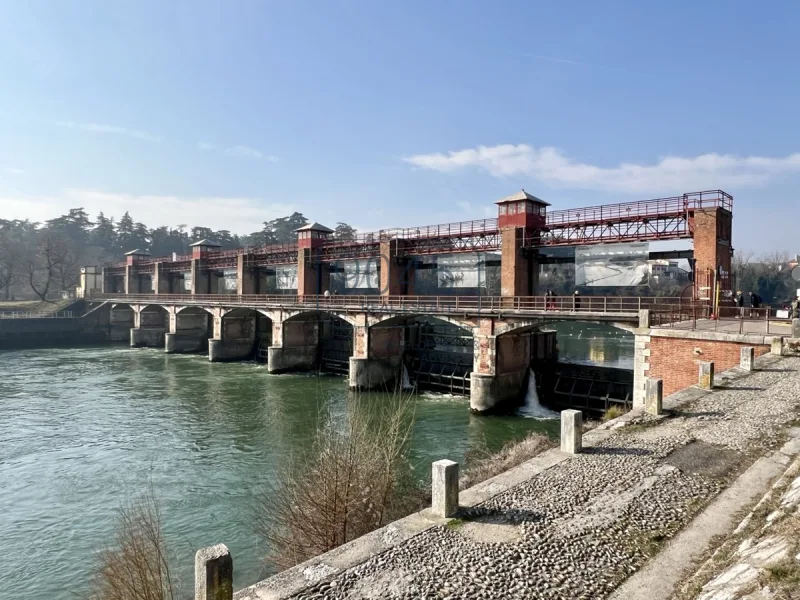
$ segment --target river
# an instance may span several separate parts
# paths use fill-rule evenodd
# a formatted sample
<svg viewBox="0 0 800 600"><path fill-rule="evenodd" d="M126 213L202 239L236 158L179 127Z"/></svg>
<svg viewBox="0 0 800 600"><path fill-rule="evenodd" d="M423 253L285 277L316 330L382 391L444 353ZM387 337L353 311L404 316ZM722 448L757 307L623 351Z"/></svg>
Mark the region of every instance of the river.
<svg viewBox="0 0 800 600"><path fill-rule="evenodd" d="M14 590L15 600L68 600L83 594L97 552L113 542L114 511L151 485L162 506L166 538L184 590L193 589L193 555L197 548L221 542L228 545L234 558L235 588L244 587L271 573L261 560L267 550L252 530L252 493L264 485L282 462L309 443L321 421L322 408L344 411L347 389L341 377L298 375L269 376L263 367L252 363L210 363L201 355L167 355L157 350L107 346L0 352L0 490L0 536L4 551L4 567L0 582L1 590ZM467 452L482 448L495 449L534 430L557 436L558 422L510 416L479 417L469 414L467 399L422 393L415 401L416 420L412 445L413 461L421 478L427 476L431 461L446 458L462 461ZM562 358L594 363L600 349L626 368L633 349L632 337L619 338L613 329L578 330L564 329Z"/></svg>

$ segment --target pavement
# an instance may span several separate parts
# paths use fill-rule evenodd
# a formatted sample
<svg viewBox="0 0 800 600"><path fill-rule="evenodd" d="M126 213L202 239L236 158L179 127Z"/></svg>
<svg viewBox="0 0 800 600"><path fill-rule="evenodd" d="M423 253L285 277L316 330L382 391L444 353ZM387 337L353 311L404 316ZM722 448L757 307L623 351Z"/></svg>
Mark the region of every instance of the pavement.
<svg viewBox="0 0 800 600"><path fill-rule="evenodd" d="M388 527L375 533L369 548L357 540L338 554L322 556L236 594L236 600L404 598L468 599L477 598L539 599L593 599L672 598L682 582L709 550L714 536L729 535L737 523L733 515L751 506L800 450L800 442L786 444L790 431L800 437L800 430L791 428L800 415L800 358L768 356L756 360L758 370L750 375L735 369L718 377L719 387L710 393L693 387L664 400L666 414L658 417L632 412L584 435L584 452L574 456L552 450L527 463L505 475L514 485L483 484L484 495L462 493L463 507L455 520L424 523L423 513L410 516L416 528L392 543L382 545L374 540L387 538ZM704 596L702 600L719 600L723 597Z"/></svg>

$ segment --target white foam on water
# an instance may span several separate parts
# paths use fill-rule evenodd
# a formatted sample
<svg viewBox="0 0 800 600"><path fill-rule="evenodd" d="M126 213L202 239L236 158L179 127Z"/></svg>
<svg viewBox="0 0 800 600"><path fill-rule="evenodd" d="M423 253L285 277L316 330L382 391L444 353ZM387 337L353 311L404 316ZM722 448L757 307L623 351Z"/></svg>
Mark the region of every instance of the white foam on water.
<svg viewBox="0 0 800 600"><path fill-rule="evenodd" d="M407 390L414 389L414 386L411 381L409 375L408 371L405 365L403 365L401 381L401 390Z"/></svg>
<svg viewBox="0 0 800 600"><path fill-rule="evenodd" d="M546 408L540 403L536 386L536 379L535 374L531 369L530 373L528 387L523 406L518 410L517 414L522 417L538 419L556 419L560 418L559 413Z"/></svg>

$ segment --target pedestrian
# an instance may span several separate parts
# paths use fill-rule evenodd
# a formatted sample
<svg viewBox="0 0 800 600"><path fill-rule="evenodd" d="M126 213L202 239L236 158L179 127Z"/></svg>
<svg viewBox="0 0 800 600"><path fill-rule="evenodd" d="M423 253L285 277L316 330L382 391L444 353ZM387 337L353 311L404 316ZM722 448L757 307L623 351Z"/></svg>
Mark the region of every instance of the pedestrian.
<svg viewBox="0 0 800 600"><path fill-rule="evenodd" d="M581 300L579 291L577 289L574 291L573 298L573 310L576 312L580 311L581 305Z"/></svg>
<svg viewBox="0 0 800 600"><path fill-rule="evenodd" d="M751 318L758 316L758 311L760 307L761 303L761 299L758 295L751 291L749 293L750 305L751 309L750 314Z"/></svg>
<svg viewBox="0 0 800 600"><path fill-rule="evenodd" d="M740 289L736 294L734 299L734 303L737 308L737 314L736 318L744 318L744 298Z"/></svg>
<svg viewBox="0 0 800 600"><path fill-rule="evenodd" d="M553 293L551 289L547 289L545 295L545 310L551 310L552 308L552 297Z"/></svg>

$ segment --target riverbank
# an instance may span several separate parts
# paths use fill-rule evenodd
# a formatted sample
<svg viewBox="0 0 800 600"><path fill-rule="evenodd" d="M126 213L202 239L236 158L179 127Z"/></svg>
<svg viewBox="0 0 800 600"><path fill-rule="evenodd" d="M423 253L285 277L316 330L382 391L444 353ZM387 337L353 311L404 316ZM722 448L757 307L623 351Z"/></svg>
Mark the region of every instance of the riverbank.
<svg viewBox="0 0 800 600"><path fill-rule="evenodd" d="M271 481L274 472L294 458L328 420L341 418L349 391L341 376L271 375L257 363L210 363L204 355L168 355L159 350L105 345L0 352L0 403L6 416L0 426L0 512L0 535L9 560L3 582L18 600L70 600L83 592L96 553L113 543L115 511L152 484L163 509L165 539L181 582L193 581L192 557L197 549L223 538L237 558L235 585L238 590L274 573L262 561L269 548L255 535L252 511L254 492ZM417 396L411 458L421 478L430 477L429 465L446 446L460 462L468 455L496 450L535 431L557 437L558 423L514 416L481 417L469 414L467 399L432 394ZM386 402L385 394L365 394L373 402Z"/></svg>
<svg viewBox="0 0 800 600"><path fill-rule="evenodd" d="M585 452L574 457L552 450L463 494L461 515L455 520L438 520L423 512L235 594L236 600L256 600L262 598L393 598L416 597L449 598L606 598L662 549L666 543L761 457L780 448L800 413L800 359L770 355L757 359L758 371L746 377L737 369L719 376L719 388L710 393L693 387L664 401L668 412L660 418L629 413L584 435ZM663 598L670 598L673 590L665 589Z"/></svg>

